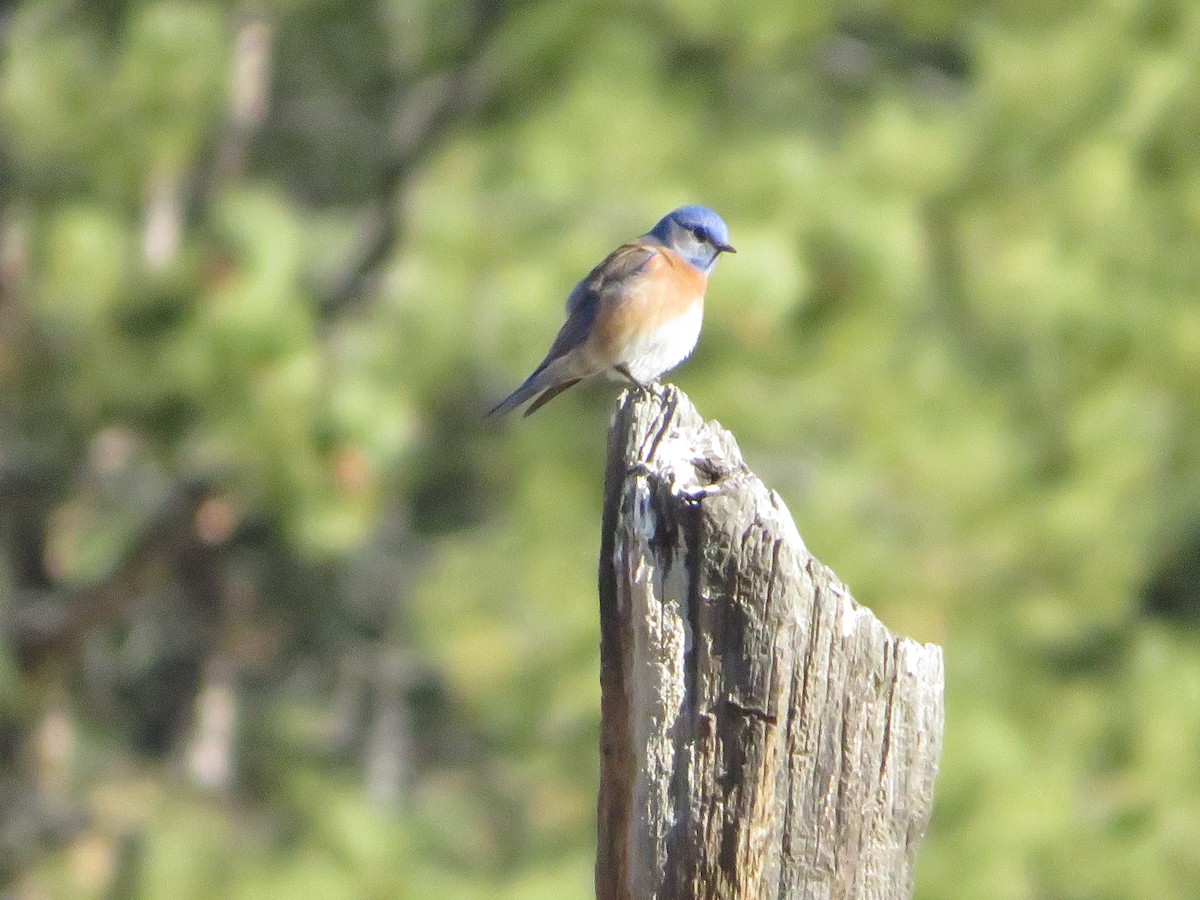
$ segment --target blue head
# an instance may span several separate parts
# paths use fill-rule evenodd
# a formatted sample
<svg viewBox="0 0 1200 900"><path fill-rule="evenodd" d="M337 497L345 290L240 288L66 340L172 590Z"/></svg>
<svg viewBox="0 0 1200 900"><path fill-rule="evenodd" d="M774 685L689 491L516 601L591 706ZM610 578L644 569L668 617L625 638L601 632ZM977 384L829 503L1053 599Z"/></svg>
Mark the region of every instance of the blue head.
<svg viewBox="0 0 1200 900"><path fill-rule="evenodd" d="M721 252L736 252L734 247L729 244L728 228L719 215L710 209L700 206L683 206L666 215L648 234L677 252L691 264L706 272L711 270Z"/></svg>

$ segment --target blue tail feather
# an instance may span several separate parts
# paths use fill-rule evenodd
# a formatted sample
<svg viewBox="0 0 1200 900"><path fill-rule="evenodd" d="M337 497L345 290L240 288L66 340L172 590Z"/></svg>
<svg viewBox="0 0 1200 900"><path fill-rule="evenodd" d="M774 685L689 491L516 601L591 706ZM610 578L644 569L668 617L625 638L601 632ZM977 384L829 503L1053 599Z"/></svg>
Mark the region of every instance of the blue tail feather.
<svg viewBox="0 0 1200 900"><path fill-rule="evenodd" d="M487 417L500 417L514 410L540 392L546 386L539 381L545 367L540 367L506 398L488 412Z"/></svg>

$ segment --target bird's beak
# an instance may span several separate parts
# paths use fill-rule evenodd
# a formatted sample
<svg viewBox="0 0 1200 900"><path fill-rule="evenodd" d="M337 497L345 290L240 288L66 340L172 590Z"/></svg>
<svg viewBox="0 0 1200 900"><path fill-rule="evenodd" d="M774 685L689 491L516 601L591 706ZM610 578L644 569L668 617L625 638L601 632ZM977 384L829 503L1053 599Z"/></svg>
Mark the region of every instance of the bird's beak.
<svg viewBox="0 0 1200 900"><path fill-rule="evenodd" d="M714 245L718 252L725 253L737 253L736 249L731 244L725 243L715 243Z"/></svg>

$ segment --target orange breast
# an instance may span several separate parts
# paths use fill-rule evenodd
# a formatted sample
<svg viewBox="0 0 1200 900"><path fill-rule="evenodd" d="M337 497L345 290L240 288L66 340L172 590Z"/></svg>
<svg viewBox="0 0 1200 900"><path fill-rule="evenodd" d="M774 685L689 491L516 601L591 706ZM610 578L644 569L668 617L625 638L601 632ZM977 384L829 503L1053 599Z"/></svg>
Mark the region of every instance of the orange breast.
<svg viewBox="0 0 1200 900"><path fill-rule="evenodd" d="M684 315L697 304L702 304L707 283L706 274L692 266L667 247L658 249L636 276L616 287L613 293L602 298L593 330L593 339L601 353L615 356L637 336L654 330Z"/></svg>

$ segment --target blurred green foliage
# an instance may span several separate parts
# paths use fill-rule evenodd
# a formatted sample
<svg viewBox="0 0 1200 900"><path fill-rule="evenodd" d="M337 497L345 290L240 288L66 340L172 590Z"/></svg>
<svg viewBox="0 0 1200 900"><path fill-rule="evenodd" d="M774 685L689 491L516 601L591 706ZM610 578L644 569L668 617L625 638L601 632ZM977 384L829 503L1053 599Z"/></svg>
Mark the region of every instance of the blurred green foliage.
<svg viewBox="0 0 1200 900"><path fill-rule="evenodd" d="M30 0L0 8L0 778L0 877L22 897L583 897L590 896L598 714L595 572L609 385L579 387L527 422L483 423L480 416L541 358L571 285L606 252L682 202L703 202L723 213L739 251L714 273L700 349L673 380L737 435L753 468L786 497L808 544L894 629L946 647L949 713L936 813L918 860L919 898L1156 898L1200 895L1200 130L1200 7L1190 0L981 4L956 0L819 2L329 0Z"/></svg>

